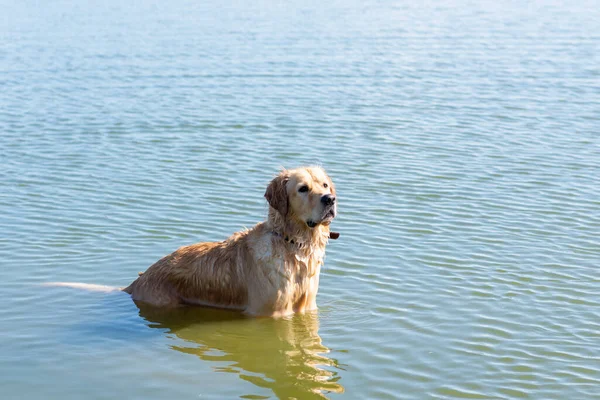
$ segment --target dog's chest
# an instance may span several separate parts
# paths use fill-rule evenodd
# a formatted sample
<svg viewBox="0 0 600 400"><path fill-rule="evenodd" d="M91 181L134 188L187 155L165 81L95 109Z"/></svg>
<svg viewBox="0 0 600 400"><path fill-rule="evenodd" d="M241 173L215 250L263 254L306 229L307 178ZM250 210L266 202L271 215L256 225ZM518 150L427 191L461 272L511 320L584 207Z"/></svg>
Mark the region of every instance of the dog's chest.
<svg viewBox="0 0 600 400"><path fill-rule="evenodd" d="M324 251L317 249L310 252L295 251L294 244L278 242L274 245L272 240L262 240L256 243L254 250L254 255L269 283L269 288L264 292L266 302L273 304L275 309L287 309L304 308L303 304L315 298L318 288L320 268L323 263Z"/></svg>
<svg viewBox="0 0 600 400"><path fill-rule="evenodd" d="M281 270L284 277L280 282L280 286L277 293L278 301L281 308L289 309L291 308L295 311L302 310L315 300L318 289L320 271L324 255L321 251L317 251L310 254L290 254L285 256Z"/></svg>

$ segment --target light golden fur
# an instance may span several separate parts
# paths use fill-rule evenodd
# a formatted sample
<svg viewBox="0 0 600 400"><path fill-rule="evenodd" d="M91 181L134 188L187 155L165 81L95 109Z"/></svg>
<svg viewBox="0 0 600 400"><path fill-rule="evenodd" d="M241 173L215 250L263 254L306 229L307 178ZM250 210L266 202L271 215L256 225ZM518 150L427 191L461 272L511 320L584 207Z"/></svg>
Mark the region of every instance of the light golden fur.
<svg viewBox="0 0 600 400"><path fill-rule="evenodd" d="M183 247L157 261L124 290L135 300L163 307L191 304L240 310L251 315L278 316L315 309L320 273L329 237L329 224L335 216L336 210L334 184L321 167L304 167L296 169L283 171L268 184L265 196L269 203L268 219L245 231L235 233L225 241L199 243ZM333 198L333 204L326 204L323 196Z"/></svg>

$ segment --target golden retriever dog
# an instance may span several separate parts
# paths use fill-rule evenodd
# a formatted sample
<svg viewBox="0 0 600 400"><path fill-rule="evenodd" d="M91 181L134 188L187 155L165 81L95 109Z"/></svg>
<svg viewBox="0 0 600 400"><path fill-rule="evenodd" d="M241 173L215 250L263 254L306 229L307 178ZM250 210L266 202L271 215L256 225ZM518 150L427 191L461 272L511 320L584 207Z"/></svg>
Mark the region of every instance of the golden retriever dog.
<svg viewBox="0 0 600 400"><path fill-rule="evenodd" d="M337 203L334 183L321 167L303 167L295 169L284 170L269 183L265 196L269 204L268 219L248 230L235 233L223 242L204 242L182 247L153 264L123 291L131 294L133 300L161 307L170 307L187 304L240 310L249 315L276 317L317 308L316 301L320 271L325 255L325 249L329 238L337 238L338 234L330 232L330 224L337 214Z"/></svg>

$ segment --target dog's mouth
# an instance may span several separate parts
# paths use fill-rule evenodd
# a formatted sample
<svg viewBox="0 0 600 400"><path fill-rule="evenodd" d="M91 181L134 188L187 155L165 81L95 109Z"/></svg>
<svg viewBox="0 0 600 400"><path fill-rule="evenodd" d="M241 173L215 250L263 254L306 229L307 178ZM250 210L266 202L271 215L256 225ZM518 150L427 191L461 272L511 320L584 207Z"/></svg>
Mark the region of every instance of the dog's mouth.
<svg viewBox="0 0 600 400"><path fill-rule="evenodd" d="M336 215L336 211L335 207L331 207L326 209L323 216L322 217L319 221L315 221L311 219L306 221L307 226L311 228L313 228L320 224L328 224L332 222Z"/></svg>

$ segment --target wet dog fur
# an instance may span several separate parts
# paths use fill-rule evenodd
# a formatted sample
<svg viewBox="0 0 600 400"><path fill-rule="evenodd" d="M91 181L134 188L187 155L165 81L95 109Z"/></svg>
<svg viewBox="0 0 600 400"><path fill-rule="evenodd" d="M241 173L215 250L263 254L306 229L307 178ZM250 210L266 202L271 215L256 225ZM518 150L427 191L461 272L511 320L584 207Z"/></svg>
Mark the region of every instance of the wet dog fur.
<svg viewBox="0 0 600 400"><path fill-rule="evenodd" d="M252 315L279 316L316 309L316 299L319 283L320 270L323 263L330 232L329 226L338 211L334 184L321 167L302 167L296 169L284 170L270 182L264 194L269 204L268 218L251 229L235 233L225 241L199 243L183 247L164 257L151 266L124 290L131 295L134 300L161 307L170 307L187 304L233 309Z"/></svg>

